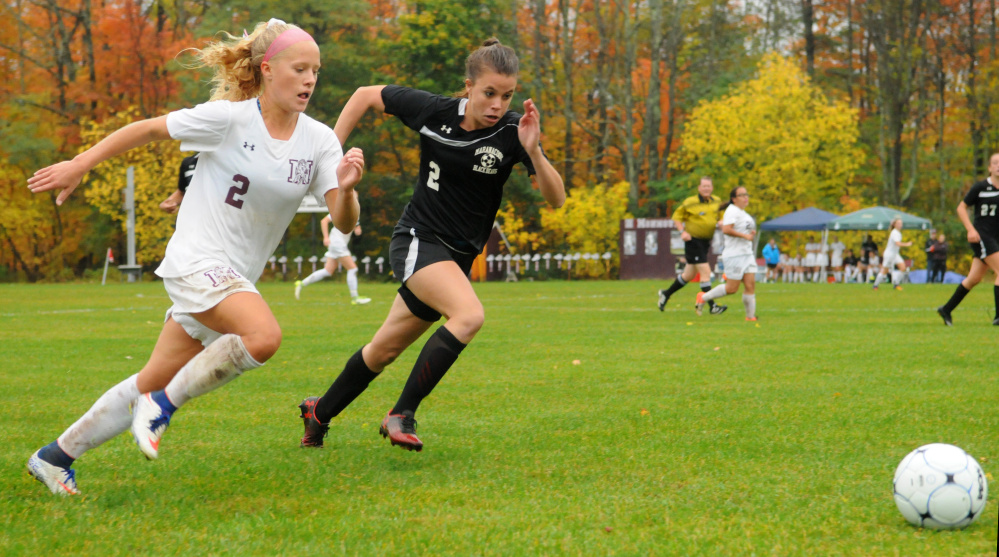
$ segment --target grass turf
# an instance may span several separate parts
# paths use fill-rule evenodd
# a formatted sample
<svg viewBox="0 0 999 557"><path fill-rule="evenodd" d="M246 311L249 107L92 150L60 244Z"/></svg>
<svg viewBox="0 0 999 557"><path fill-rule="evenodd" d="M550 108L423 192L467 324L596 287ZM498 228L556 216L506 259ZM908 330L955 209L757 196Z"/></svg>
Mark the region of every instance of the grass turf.
<svg viewBox="0 0 999 557"><path fill-rule="evenodd" d="M324 391L350 355L374 334L395 295L391 284L361 284L372 304L351 307L343 284L328 282L305 289L302 301L293 300L291 283L259 284L284 330L283 347L266 366L184 407L175 417L156 462L145 461L127 433L84 455L75 466L82 497L58 499L27 475L23 465L34 450L58 436L109 387L142 367L155 341L169 302L160 284L0 285L0 435L2 446L0 553L175 554L691 555L695 554L864 555L995 555L997 535L996 484L983 516L967 530L935 533L906 524L890 497L893 468L913 448L932 441L957 444L976 457L992 480L999 457L998 327L992 327L992 291L986 283L973 291L954 315L955 327L945 328L933 310L950 296L954 286L908 285L902 292L856 285L758 285L758 324L744 322L739 294L725 299L727 314L694 317L692 286L675 296L664 314L655 309L655 281L546 282L476 285L487 314L486 325L418 413L423 453L402 452L377 435L378 423L397 398L421 343L412 347L334 422L324 450L299 449L298 401Z"/></svg>

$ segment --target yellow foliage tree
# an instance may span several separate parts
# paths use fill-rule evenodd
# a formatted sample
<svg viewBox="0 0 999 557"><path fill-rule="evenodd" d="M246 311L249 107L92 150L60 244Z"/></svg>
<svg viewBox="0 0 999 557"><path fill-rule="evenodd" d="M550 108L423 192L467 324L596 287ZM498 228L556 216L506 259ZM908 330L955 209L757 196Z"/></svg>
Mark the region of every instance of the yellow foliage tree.
<svg viewBox="0 0 999 557"><path fill-rule="evenodd" d="M516 207L508 201L497 213L497 219L507 240L510 244L512 253L533 253L544 245L543 238L539 232L530 230L524 220L516 214Z"/></svg>
<svg viewBox="0 0 999 557"><path fill-rule="evenodd" d="M613 258L599 262L575 263L574 274L592 277L607 276L619 266L618 240L621 220L633 217L627 210L630 185L626 180L609 187L601 183L590 187L578 187L570 189L564 206L559 209L545 208L541 213L541 222L546 237L545 245L553 249L564 249L573 252L602 254L609 251Z"/></svg>
<svg viewBox="0 0 999 557"><path fill-rule="evenodd" d="M842 201L860 197L852 179L865 158L858 142L858 112L842 102L828 100L793 61L771 54L763 59L756 78L742 83L730 94L719 99L699 104L692 113L683 134L679 165L695 175L709 175L715 178L716 193L726 199L731 187L744 186L751 192L753 202L749 210L760 222L810 205L839 212Z"/></svg>
<svg viewBox="0 0 999 557"><path fill-rule="evenodd" d="M127 226L127 214L124 208L124 193L127 183L127 167L134 166L136 259L139 265L149 265L162 259L167 243L173 232L176 215L168 214L158 208L158 203L176 189L179 167L184 155L179 150L177 141L161 141L148 144L115 157L97 166L87 175L84 193L86 200L104 214L121 224L123 231ZM87 122L82 127L81 136L84 143L81 150L89 148L117 129L142 118L137 109L131 108L101 122ZM124 262L123 253L119 259Z"/></svg>

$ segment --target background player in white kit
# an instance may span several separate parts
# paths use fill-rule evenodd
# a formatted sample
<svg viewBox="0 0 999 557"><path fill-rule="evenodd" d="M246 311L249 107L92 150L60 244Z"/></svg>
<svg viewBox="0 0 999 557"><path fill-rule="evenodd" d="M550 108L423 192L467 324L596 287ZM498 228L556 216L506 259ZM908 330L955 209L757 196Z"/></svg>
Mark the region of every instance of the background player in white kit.
<svg viewBox="0 0 999 557"><path fill-rule="evenodd" d="M896 218L891 221L891 231L888 238L881 262L881 268L875 280L873 289L877 290L887 274L890 270L892 283L894 289L901 289L901 283L906 267L905 263L900 254L900 248L912 246L912 242L903 242L901 231L903 223L901 218Z"/></svg>
<svg viewBox="0 0 999 557"><path fill-rule="evenodd" d="M725 235L725 245L722 255L726 277L725 283L715 287L706 293L698 292L696 300L697 310L710 300L715 300L738 291L740 283L745 285L743 300L747 321L756 321L755 276L757 269L753 243L756 233L756 221L744 210L749 202L749 195L745 187L738 186L730 192L730 201L722 207L724 211L721 230Z"/></svg>
<svg viewBox="0 0 999 557"><path fill-rule="evenodd" d="M344 156L333 130L303 114L316 84L320 60L318 44L303 30L273 19L241 39L219 40L196 52L200 65L215 67L213 102L126 125L74 159L39 170L28 182L33 193L61 189L56 201L61 205L91 168L114 156L156 140L180 139L182 150L200 150L199 161L158 273L172 302L152 354L140 372L108 390L91 409L55 441L36 452L28 461L28 471L55 493L66 495L78 493L72 464L76 458L130 428L141 450L150 459L157 457L160 439L177 407L266 362L281 346L281 330L272 312L254 286L305 195L324 198L340 230L349 230L359 217L354 189L363 172L363 154L354 148ZM128 411L135 400L134 417Z"/></svg>
<svg viewBox="0 0 999 557"><path fill-rule="evenodd" d="M358 296L357 266L353 259L348 246L349 240L353 234L359 235L363 232L358 222L350 233L342 233L334 227L331 231L332 216L328 215L321 220L324 245L328 248L325 256L326 260L323 269L318 270L302 280L296 281L294 293L296 299L300 299L302 288L331 277L336 270L338 263L346 270L346 281L351 298L351 305L369 304L371 298Z"/></svg>
<svg viewBox="0 0 999 557"><path fill-rule="evenodd" d="M844 243L840 241L835 234L832 238L832 242L829 246L831 252L830 259L830 265L835 282L843 282L844 261L843 257L846 247Z"/></svg>

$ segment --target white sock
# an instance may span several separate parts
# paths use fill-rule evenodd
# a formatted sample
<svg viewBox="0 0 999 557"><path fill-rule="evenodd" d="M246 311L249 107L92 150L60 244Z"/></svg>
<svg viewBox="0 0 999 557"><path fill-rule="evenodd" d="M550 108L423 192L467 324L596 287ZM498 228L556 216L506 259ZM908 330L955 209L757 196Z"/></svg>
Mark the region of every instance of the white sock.
<svg viewBox="0 0 999 557"><path fill-rule="evenodd" d="M191 399L204 394L224 385L245 371L262 366L247 351L240 336L227 333L211 344L186 364L181 369L166 387L165 392L171 403L178 408Z"/></svg>
<svg viewBox="0 0 999 557"><path fill-rule="evenodd" d="M104 393L87 412L66 430L58 439L59 446L71 457L78 458L85 452L98 446L128 429L132 421L132 417L129 408L130 403L140 395L137 385L137 373L116 385Z"/></svg>
<svg viewBox="0 0 999 557"><path fill-rule="evenodd" d="M725 289L725 284L720 284L713 288L704 294L702 299L706 302L710 300L714 300L725 296L727 293Z"/></svg>
<svg viewBox="0 0 999 557"><path fill-rule="evenodd" d="M879 272L875 280L874 285L876 287L880 285L883 281L885 275Z"/></svg>
<svg viewBox="0 0 999 557"><path fill-rule="evenodd" d="M902 273L894 269L891 273L891 278L893 286L897 286L901 284L901 277Z"/></svg>
<svg viewBox="0 0 999 557"><path fill-rule="evenodd" d="M838 271L834 272L834 278L835 282L839 283L842 282L842 272Z"/></svg>
<svg viewBox="0 0 999 557"><path fill-rule="evenodd" d="M357 274L358 268L348 269L346 279L351 298L356 298L358 295L358 287Z"/></svg>
<svg viewBox="0 0 999 557"><path fill-rule="evenodd" d="M302 281L302 287L307 286L323 280L332 276L324 268L318 270L307 277Z"/></svg>
<svg viewBox="0 0 999 557"><path fill-rule="evenodd" d="M755 317L755 311L756 305L755 294L747 294L743 293L742 300L744 305L747 318L751 318Z"/></svg>

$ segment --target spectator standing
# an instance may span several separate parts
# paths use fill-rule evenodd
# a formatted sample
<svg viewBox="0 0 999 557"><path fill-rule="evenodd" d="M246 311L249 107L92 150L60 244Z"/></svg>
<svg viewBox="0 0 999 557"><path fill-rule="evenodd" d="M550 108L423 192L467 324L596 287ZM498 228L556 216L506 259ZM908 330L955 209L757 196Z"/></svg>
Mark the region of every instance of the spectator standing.
<svg viewBox="0 0 999 557"><path fill-rule="evenodd" d="M781 254L777 245L775 239L771 238L767 244L763 248L762 253L767 269L765 277L765 282L771 281L776 282L778 274L780 270Z"/></svg>
<svg viewBox="0 0 999 557"><path fill-rule="evenodd" d="M939 233L927 249L927 258L928 282L933 283L943 283L947 268L948 245L944 233Z"/></svg>

